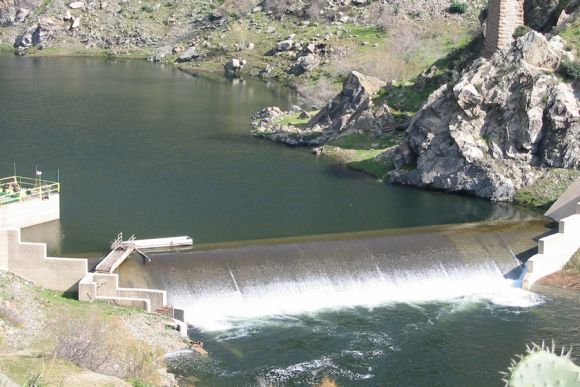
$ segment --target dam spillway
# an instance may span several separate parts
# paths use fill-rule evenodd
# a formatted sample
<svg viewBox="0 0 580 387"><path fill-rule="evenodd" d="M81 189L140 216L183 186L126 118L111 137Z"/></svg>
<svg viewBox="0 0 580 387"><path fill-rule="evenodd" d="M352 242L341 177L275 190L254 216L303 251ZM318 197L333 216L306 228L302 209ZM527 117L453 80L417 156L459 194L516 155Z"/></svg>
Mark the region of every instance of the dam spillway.
<svg viewBox="0 0 580 387"><path fill-rule="evenodd" d="M414 229L332 236L322 236L317 240L288 240L264 243L257 242L230 246L206 248L184 253L152 254L152 262L145 265L137 258L130 259L119 269L124 286L141 286L167 289L170 305L186 309L186 320L196 327L207 330L227 329L232 322L267 317L305 313L334 308L364 306L370 308L389 303L416 303L466 297L486 297L501 303L527 303L535 300L506 297L505 291L525 292L512 288L508 278L514 280L522 275L521 261L533 254L535 245L533 238L545 231L544 222L530 221L518 223L495 225L477 225Z"/></svg>

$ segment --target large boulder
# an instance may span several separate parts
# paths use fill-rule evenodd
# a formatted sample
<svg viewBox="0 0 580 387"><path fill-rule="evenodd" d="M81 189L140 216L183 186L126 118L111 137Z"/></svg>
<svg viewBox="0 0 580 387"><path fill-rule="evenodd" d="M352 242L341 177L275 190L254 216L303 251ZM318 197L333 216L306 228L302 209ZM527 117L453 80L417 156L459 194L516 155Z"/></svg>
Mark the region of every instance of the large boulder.
<svg viewBox="0 0 580 387"><path fill-rule="evenodd" d="M321 143L342 133L344 129L357 120L372 104L371 97L387 84L378 78L367 76L353 70L347 77L343 84L343 90L336 96L311 119L306 126L309 128L314 128L318 126L323 128L323 135L319 140Z"/></svg>
<svg viewBox="0 0 580 387"><path fill-rule="evenodd" d="M36 24L29 28L23 33L17 36L14 45L15 48L19 50L24 50L33 46L42 49L47 47L51 41L62 28L59 24L50 18L44 18L39 20Z"/></svg>
<svg viewBox="0 0 580 387"><path fill-rule="evenodd" d="M188 47L184 52L180 54L176 61L181 63L182 62L188 62L198 58L200 56L195 47Z"/></svg>
<svg viewBox="0 0 580 387"><path fill-rule="evenodd" d="M239 73L240 69L241 71L245 65L246 65L247 61L243 59L233 58L224 65L224 69L227 75L234 75Z"/></svg>
<svg viewBox="0 0 580 387"><path fill-rule="evenodd" d="M478 59L451 89L446 84L430 96L408 127L408 146L416 157L398 157L397 169L388 175L389 181L452 191L464 192L499 201L512 200L516 190L535 182L534 166L580 168L580 105L571 86L560 81L553 73L560 61L558 53L544 36L533 31L518 39L513 47L497 53L490 60ZM402 161L416 159L416 169L402 166Z"/></svg>

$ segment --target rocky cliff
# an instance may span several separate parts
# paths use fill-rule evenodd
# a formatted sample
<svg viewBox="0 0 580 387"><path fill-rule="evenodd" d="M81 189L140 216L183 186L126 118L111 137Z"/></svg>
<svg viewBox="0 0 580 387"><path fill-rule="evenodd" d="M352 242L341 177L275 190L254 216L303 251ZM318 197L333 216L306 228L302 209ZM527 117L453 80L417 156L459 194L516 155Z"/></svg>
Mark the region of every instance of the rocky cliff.
<svg viewBox="0 0 580 387"><path fill-rule="evenodd" d="M463 192L498 201L510 201L518 189L531 185L536 179L545 174L546 168L580 168L580 121L578 95L578 85L562 82L554 73L563 58L573 55L565 50L565 44L557 35L548 41L542 34L531 32L517 40L511 49L496 53L490 60L480 59L474 62L457 83L445 85L432 94L407 128L408 140L396 149L394 159L397 169L387 175L387 181L458 192Z"/></svg>

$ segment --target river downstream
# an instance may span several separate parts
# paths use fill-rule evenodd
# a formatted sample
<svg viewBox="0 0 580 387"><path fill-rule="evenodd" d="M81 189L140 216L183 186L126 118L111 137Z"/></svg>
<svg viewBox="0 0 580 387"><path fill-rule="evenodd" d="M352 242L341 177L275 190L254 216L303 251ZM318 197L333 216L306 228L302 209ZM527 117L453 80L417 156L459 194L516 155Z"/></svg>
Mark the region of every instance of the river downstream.
<svg viewBox="0 0 580 387"><path fill-rule="evenodd" d="M558 344L580 346L578 293L543 288L532 294L511 288L503 274L519 272L514 256L530 255L535 245L534 237L546 231L546 222L530 211L473 198L377 183L368 177L311 154L308 149L294 149L251 137L248 118L266 105L291 106L295 98L287 89L257 81L212 80L141 62L111 62L95 59L37 58L0 56L0 176L12 175L14 162L19 175L32 175L36 165L48 179L61 175L61 221L22 231L24 240L47 241L50 253L71 256L102 256L119 231L140 238L189 235L201 245L191 252L152 255L153 264L145 266L135 258L120 269L125 285L163 287L174 305L188 310L192 338L203 340L211 355L208 359L177 357L169 363L185 385L197 377L201 386L273 385L308 385L329 374L343 386L356 385L501 385L500 373L528 342L555 339ZM500 221L501 231L493 224L448 227L441 225Z"/></svg>

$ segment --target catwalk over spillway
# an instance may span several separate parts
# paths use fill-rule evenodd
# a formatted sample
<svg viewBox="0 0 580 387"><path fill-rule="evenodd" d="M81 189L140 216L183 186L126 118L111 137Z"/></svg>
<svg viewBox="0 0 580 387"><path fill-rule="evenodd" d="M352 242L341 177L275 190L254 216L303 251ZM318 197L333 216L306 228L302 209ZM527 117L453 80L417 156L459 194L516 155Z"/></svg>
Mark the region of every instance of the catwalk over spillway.
<svg viewBox="0 0 580 387"><path fill-rule="evenodd" d="M534 253L535 243L533 238L546 231L544 222L529 221L516 223L470 225L393 230L380 232L335 235L276 241L251 242L232 245L198 247L197 251L152 255L152 262L144 266L139 258L128 260L120 269L122 281L127 285L166 289L172 305L186 310L186 318L190 324L206 330L226 329L237 322L287 315L316 312L323 309L361 306L368 307L401 302L416 303L466 297L485 297L504 303L528 303L523 291L512 289L512 283L522 275L522 261Z"/></svg>

